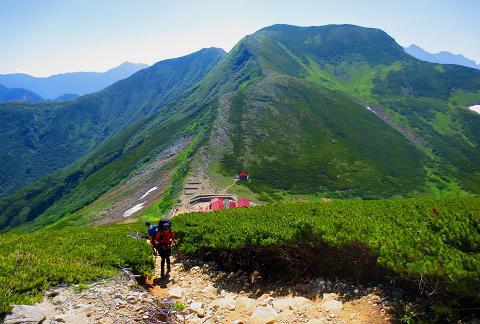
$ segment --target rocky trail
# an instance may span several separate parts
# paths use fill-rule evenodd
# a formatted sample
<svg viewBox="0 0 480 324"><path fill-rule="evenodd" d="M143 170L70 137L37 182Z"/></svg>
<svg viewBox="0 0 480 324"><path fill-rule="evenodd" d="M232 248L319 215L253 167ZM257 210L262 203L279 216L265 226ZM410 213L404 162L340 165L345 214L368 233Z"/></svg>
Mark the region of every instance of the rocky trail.
<svg viewBox="0 0 480 324"><path fill-rule="evenodd" d="M47 292L43 302L31 306L17 305L5 319L5 324L20 323L175 323L362 323L387 323L393 320L393 311L403 292L372 285L368 286L355 285L345 281L337 281L319 278L306 282L265 284L257 271L249 274L240 271L228 273L219 270L215 263L204 263L190 259L172 260L172 269L167 279L159 280L160 261L157 257L157 268L156 279L145 282L141 286L131 275L126 275L88 285L58 287Z"/></svg>
<svg viewBox="0 0 480 324"><path fill-rule="evenodd" d="M318 278L305 283L264 283L260 275L256 272L248 274L241 271L228 273L219 270L214 262L204 263L197 260L186 259L173 264L171 273L167 279L151 282L150 293L164 300L172 300L184 311L177 315L177 321L188 323L333 323L387 323L391 321L394 307L397 302L380 287L366 287L345 282Z"/></svg>

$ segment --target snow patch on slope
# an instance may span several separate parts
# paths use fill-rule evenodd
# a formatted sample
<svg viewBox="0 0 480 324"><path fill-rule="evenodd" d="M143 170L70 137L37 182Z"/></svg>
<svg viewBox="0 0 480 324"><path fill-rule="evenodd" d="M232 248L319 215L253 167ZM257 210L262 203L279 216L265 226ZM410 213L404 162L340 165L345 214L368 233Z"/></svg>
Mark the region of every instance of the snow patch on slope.
<svg viewBox="0 0 480 324"><path fill-rule="evenodd" d="M472 105L474 106L470 106L469 109L475 112L480 113L480 105Z"/></svg>
<svg viewBox="0 0 480 324"><path fill-rule="evenodd" d="M158 188L159 187L155 186L153 187L146 192L143 196L138 199L141 200L145 198L147 196L152 192L158 189Z"/></svg>
<svg viewBox="0 0 480 324"><path fill-rule="evenodd" d="M140 210L144 207L144 203L139 203L141 204L138 204L124 212L123 217L128 217L132 215L136 212Z"/></svg>

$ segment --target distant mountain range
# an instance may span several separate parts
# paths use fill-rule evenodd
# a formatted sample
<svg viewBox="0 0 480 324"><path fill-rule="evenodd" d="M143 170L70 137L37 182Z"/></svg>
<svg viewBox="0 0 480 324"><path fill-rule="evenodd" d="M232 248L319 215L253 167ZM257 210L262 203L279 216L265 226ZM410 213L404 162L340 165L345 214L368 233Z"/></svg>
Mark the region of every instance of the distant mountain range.
<svg viewBox="0 0 480 324"><path fill-rule="evenodd" d="M54 75L47 77L36 77L26 74L17 73L13 74L6 74L0 75L0 85L10 88L20 88L27 89L36 93L42 97L49 100L56 100L67 93L71 97L72 94L79 96L99 91L118 81L126 78L148 66L146 64L126 62L105 72L74 72Z"/></svg>
<svg viewBox="0 0 480 324"><path fill-rule="evenodd" d="M43 101L43 98L37 94L29 90L21 88L8 88L0 85L0 102L25 102L27 103Z"/></svg>
<svg viewBox="0 0 480 324"><path fill-rule="evenodd" d="M79 95L71 93L66 93L56 98L55 101L66 101L73 100L79 97Z"/></svg>
<svg viewBox="0 0 480 324"><path fill-rule="evenodd" d="M174 99L203 78L225 54L222 49L205 49L192 54L178 58L161 61L94 94L86 95L70 102L71 96L65 96L54 101L43 102L33 105L23 102L0 103L0 186L0 196L6 193L10 193L43 175L50 173L75 161L121 130L145 118L151 113L159 109Z"/></svg>
<svg viewBox="0 0 480 324"><path fill-rule="evenodd" d="M436 54L427 52L417 45L413 44L408 47L404 48L407 53L413 56L418 59L425 61L434 63L447 64L455 64L473 68L480 70L480 64L476 64L476 62L459 54L454 54L446 51L442 51Z"/></svg>
<svg viewBox="0 0 480 324"><path fill-rule="evenodd" d="M102 221L106 217L121 217L127 208L112 209L112 205L138 192L143 180L146 188L168 183L160 201L150 203L156 216L164 215L176 203L188 173L205 174L215 187L224 187L238 170L249 171L250 181L229 187L232 193L265 202L288 200L317 200L323 197L338 199L356 198L373 199L400 197L480 194L480 115L466 108L480 103L480 70L452 64L441 65L415 59L382 30L350 25L332 25L313 27L272 25L245 37L227 54L218 48L204 49L184 57L160 62L95 94L90 94L69 102L36 104L12 103L0 105L0 200L0 231L13 229L17 231L80 225Z"/></svg>

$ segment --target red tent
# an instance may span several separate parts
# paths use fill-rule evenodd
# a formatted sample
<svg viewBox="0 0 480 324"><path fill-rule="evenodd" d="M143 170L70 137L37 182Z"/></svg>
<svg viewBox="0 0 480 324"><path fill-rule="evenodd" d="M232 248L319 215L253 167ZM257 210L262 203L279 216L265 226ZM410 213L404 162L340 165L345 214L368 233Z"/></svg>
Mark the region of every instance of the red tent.
<svg viewBox="0 0 480 324"><path fill-rule="evenodd" d="M248 198L238 198L237 205L239 207L250 207L250 202Z"/></svg>
<svg viewBox="0 0 480 324"><path fill-rule="evenodd" d="M237 206L235 202L234 201L230 201L229 206L230 204L230 208L236 208Z"/></svg>
<svg viewBox="0 0 480 324"><path fill-rule="evenodd" d="M220 210L224 208L223 198L215 198L210 201L210 209L213 210Z"/></svg>

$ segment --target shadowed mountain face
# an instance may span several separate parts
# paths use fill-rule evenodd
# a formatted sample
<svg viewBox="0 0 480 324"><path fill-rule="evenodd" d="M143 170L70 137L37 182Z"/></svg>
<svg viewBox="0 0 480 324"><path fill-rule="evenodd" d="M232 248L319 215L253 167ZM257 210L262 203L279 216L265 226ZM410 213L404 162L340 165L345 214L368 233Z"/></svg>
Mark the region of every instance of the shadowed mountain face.
<svg viewBox="0 0 480 324"><path fill-rule="evenodd" d="M37 94L31 91L25 89L19 88L15 88L11 89L0 85L0 102L26 102L24 103L38 102L43 100L43 98Z"/></svg>
<svg viewBox="0 0 480 324"><path fill-rule="evenodd" d="M413 56L418 59L425 61L434 63L447 64L455 64L477 69L480 69L480 64L476 64L476 62L472 60L467 58L460 54L453 54L449 52L445 51L440 52L435 54L428 52L416 45L414 43L408 47L404 48L407 53Z"/></svg>
<svg viewBox="0 0 480 324"><path fill-rule="evenodd" d="M126 62L105 72L75 72L53 75L49 77L35 77L25 74L18 73L14 74L6 74L0 75L0 84L12 88L25 88L37 93L46 99L52 100L65 94L71 94L82 95L99 91L120 80L124 79L141 70L148 66L145 64Z"/></svg>
<svg viewBox="0 0 480 324"><path fill-rule="evenodd" d="M33 106L17 103L0 105L0 155L2 162L0 166L0 195L11 193L28 183L69 164L83 156L109 137L117 133L131 124L141 120L171 101L187 89L202 79L224 55L223 50L211 48L199 51L181 58L162 61L133 75L129 78L120 81L100 92L84 96L72 101L56 103L40 103Z"/></svg>
<svg viewBox="0 0 480 324"><path fill-rule="evenodd" d="M45 226L62 227L82 221L79 211L143 166L148 166L152 157L182 138L190 141L177 170L188 170L188 158L194 156L200 146L205 148L209 173L214 177L229 177L239 170L248 170L252 180L242 187L258 199L268 201L303 197L308 199L321 197L374 199L401 196L428 195L455 195L480 192L480 116L464 107L480 102L480 71L459 66L434 64L418 60L409 55L389 36L381 30L349 25L333 25L314 27L275 25L263 29L243 39L197 83L152 113L148 113L133 126L120 132L68 170L32 184L0 202L1 228L11 228L31 220L19 230ZM146 95L137 96L136 86L147 79L135 81L125 85L124 92L129 90L137 105ZM177 174L167 200L174 201L182 178ZM43 193L39 197L31 198L34 191Z"/></svg>

